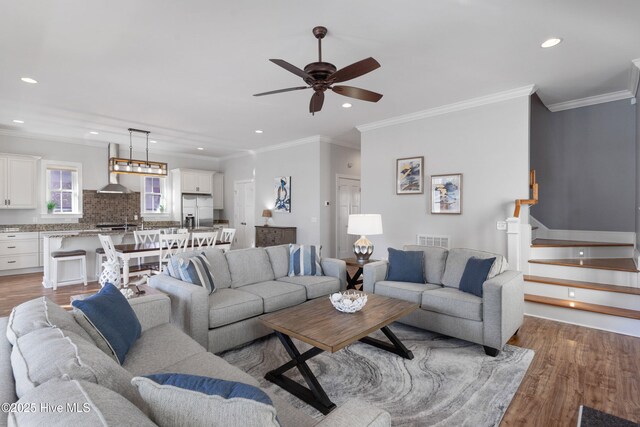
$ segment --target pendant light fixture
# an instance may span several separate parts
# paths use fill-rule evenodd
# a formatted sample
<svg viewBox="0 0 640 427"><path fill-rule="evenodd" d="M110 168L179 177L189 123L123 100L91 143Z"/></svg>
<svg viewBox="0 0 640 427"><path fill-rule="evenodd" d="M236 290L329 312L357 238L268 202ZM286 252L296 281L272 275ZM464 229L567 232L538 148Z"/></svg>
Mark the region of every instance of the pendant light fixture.
<svg viewBox="0 0 640 427"><path fill-rule="evenodd" d="M128 174L152 176L167 176L168 171L168 167L167 163L149 161L149 137L150 131L129 128L130 141L129 150L129 159L125 159L113 157L109 158L109 172L117 174ZM146 160L137 160L132 158L132 132L142 133L146 134Z"/></svg>

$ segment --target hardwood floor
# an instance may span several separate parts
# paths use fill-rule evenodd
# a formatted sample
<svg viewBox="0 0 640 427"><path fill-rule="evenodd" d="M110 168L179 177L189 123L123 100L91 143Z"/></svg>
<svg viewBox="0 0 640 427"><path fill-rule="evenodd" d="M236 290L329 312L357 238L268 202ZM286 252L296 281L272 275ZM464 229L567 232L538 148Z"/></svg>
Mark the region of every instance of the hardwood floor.
<svg viewBox="0 0 640 427"><path fill-rule="evenodd" d="M526 316L525 321L518 334L510 340L509 344L532 349L536 352L534 359L503 419L501 426L576 426L577 412L581 404L636 422L640 421L640 339L623 335ZM95 292L100 288L96 282L90 282L89 286L76 285L61 287L56 291L41 286L42 273L0 277L0 316L9 315L11 307L44 294L62 306L69 306L70 295Z"/></svg>

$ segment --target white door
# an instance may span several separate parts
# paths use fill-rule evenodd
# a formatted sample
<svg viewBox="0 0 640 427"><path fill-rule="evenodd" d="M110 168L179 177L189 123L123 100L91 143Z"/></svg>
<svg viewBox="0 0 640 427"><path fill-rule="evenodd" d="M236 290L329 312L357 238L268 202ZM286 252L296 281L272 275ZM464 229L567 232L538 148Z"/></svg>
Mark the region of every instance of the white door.
<svg viewBox="0 0 640 427"><path fill-rule="evenodd" d="M234 184L234 221L233 225L236 229L236 231L233 248L249 248L255 246L255 208L254 185L254 181L236 181Z"/></svg>
<svg viewBox="0 0 640 427"><path fill-rule="evenodd" d="M353 244L360 237L347 234L348 218L350 214L360 214L360 180L352 178L344 178L340 177L337 181L337 240L336 238L337 246L336 252L339 258L349 258L354 256L353 251Z"/></svg>

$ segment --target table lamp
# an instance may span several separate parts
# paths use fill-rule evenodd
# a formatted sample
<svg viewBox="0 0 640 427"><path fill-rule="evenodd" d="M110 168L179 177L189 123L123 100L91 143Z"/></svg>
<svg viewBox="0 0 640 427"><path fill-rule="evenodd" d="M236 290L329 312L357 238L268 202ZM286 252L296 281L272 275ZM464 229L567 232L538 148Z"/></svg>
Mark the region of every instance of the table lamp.
<svg viewBox="0 0 640 427"><path fill-rule="evenodd" d="M272 211L268 209L264 209L262 212L262 217L265 218L265 222L264 226L268 226L269 217L270 219L272 216Z"/></svg>
<svg viewBox="0 0 640 427"><path fill-rule="evenodd" d="M381 218L381 214L355 214L353 215L349 215L347 233L351 235L360 235L360 237L354 244L354 252L357 262L364 265L368 260L373 252L374 248L372 242L367 239L366 235L378 235L383 233Z"/></svg>

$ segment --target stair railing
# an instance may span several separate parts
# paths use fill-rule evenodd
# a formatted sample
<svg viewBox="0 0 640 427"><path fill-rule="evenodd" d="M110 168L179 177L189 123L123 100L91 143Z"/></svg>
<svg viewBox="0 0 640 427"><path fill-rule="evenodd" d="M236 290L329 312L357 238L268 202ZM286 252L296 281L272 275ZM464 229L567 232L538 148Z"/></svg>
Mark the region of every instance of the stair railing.
<svg viewBox="0 0 640 427"><path fill-rule="evenodd" d="M516 199L515 204L515 208L513 217L519 218L520 213L521 205L536 205L538 202L538 184L536 181L536 172L532 169L530 172L530 181L529 185L532 194L530 199Z"/></svg>

